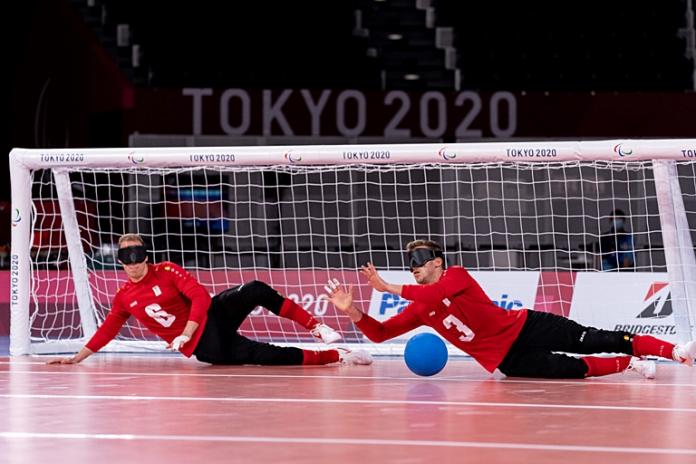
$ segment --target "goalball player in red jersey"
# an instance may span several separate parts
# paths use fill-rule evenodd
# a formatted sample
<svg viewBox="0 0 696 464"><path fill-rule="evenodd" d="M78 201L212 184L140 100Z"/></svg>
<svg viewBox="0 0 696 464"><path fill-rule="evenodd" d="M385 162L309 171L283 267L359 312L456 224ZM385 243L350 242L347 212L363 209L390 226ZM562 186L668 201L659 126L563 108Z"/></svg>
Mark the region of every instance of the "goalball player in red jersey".
<svg viewBox="0 0 696 464"><path fill-rule="evenodd" d="M459 265L447 268L440 244L427 240L418 240L407 244L410 268L418 285L397 285L386 283L371 263L362 267L361 272L375 290L399 295L412 302L400 313L381 323L354 307L351 288L345 289L336 279L332 279L326 288L333 304L349 316L358 328L373 342L381 342L425 325L430 326L452 344L470 355L491 373L496 369L509 376L551 378L581 378L611 374L631 369L648 378L655 378L656 362L640 358L644 356L660 356L692 366L696 355L696 341L675 345L648 335L637 335L626 332L604 330L583 326L562 316L525 309L507 311L494 304L467 271ZM573 357L557 352L580 354L607 353L623 353L628 356L606 357L587 356Z"/></svg>
<svg viewBox="0 0 696 464"><path fill-rule="evenodd" d="M51 364L76 364L99 350L116 336L129 317L133 316L150 330L168 343L168 348L179 351L187 357L195 355L198 360L213 364L239 365L244 364L271 365L318 365L339 362L350 364L370 364L373 358L365 351L340 349L318 350L304 350L294 347L281 347L248 339L238 333L239 326L256 306L263 306L275 314L292 320L308 329L317 340L328 344L338 340L342 337L331 328L318 322L313 316L291 300L284 297L262 281L252 281L229 289L211 298L207 290L193 277L178 265L171 262L149 264L144 240L138 234L125 234L119 240L118 257L128 277L128 282L119 289L114 297L112 307L104 322L81 350L73 356L50 361Z"/></svg>

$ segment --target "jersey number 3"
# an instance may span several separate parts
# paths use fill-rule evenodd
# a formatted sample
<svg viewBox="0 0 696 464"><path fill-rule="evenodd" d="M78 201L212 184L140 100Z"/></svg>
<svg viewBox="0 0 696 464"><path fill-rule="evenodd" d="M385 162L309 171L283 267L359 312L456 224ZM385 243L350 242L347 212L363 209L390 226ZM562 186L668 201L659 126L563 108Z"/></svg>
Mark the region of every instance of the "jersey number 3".
<svg viewBox="0 0 696 464"><path fill-rule="evenodd" d="M154 303L145 307L145 311L147 315L151 317L156 321L163 326L168 328L175 322L176 316L170 314L163 310L159 304Z"/></svg>
<svg viewBox="0 0 696 464"><path fill-rule="evenodd" d="M448 329L452 328L454 326L462 335L459 336L459 340L463 342L469 342L473 340L476 334L466 325L456 317L452 315L448 315L447 317L442 320L444 326Z"/></svg>

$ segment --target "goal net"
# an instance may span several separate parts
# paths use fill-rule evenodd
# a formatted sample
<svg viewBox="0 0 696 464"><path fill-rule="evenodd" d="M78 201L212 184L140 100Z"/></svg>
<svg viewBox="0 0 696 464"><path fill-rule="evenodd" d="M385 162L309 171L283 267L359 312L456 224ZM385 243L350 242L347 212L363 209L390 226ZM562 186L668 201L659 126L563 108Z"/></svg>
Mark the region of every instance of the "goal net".
<svg viewBox="0 0 696 464"><path fill-rule="evenodd" d="M133 231L145 237L151 262L171 261L182 265L214 294L253 279L263 280L342 333L346 344L360 344L376 353L399 353L411 333L379 345L372 344L329 303L324 287L330 277L352 286L356 305L380 321L399 313L408 302L398 296L372 291L356 269L372 261L388 282L413 284L403 246L413 239L433 239L443 244L448 265L465 265L496 304L508 310L524 308L553 312L594 326L656 335L676 342L693 338L696 315L696 261L692 244L696 233L696 159L689 140L628 141L266 147L85 149L81 150L13 150L11 154L13 212L11 306L11 355L79 350L104 319L116 291L127 279L115 257L119 235ZM314 344L306 330L259 307L242 326L241 333L254 339L292 345ZM106 350L160 349L164 348L133 317Z"/></svg>

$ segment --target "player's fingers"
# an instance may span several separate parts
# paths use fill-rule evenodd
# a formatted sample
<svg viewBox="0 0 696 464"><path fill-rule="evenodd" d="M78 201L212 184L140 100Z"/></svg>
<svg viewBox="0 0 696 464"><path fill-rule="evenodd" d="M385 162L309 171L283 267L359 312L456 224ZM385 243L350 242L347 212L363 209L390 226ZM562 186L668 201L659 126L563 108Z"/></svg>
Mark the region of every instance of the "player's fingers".
<svg viewBox="0 0 696 464"><path fill-rule="evenodd" d="M177 337L170 343L171 348L170 349L174 351L177 351L181 349L190 339L190 337L183 335L181 335Z"/></svg>
<svg viewBox="0 0 696 464"><path fill-rule="evenodd" d="M327 294L331 295L333 293L333 289L329 288L328 286L324 286L324 288L327 293Z"/></svg>

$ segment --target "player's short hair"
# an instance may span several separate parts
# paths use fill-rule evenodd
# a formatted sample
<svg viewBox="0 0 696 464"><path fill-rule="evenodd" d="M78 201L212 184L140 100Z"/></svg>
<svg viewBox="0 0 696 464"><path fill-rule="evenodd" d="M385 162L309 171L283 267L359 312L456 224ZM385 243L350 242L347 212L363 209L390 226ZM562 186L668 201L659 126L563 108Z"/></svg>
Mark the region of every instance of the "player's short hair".
<svg viewBox="0 0 696 464"><path fill-rule="evenodd" d="M426 247L435 251L443 252L441 245L437 242L430 240L425 240L419 239L421 240L410 241L406 246L407 251L411 251L417 248L422 247Z"/></svg>
<svg viewBox="0 0 696 464"><path fill-rule="evenodd" d="M145 242L142 237L138 234L134 233L126 233L120 237L118 243L118 244L120 248L121 244L127 241L134 241L138 242L143 246L145 246Z"/></svg>

